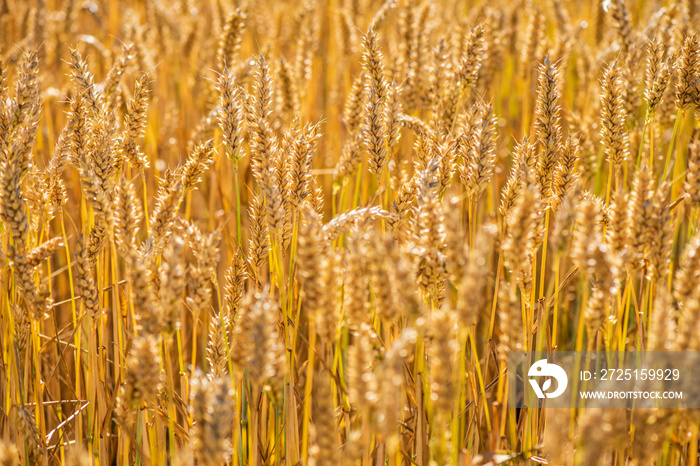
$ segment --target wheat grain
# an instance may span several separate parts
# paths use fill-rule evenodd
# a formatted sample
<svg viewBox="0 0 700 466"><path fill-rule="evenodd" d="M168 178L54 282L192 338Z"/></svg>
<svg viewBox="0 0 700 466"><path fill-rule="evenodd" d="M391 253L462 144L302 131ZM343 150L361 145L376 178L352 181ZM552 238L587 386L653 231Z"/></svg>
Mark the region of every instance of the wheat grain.
<svg viewBox="0 0 700 466"><path fill-rule="evenodd" d="M572 409L551 410L510 398L508 352L589 350L602 352L693 351L700 349L699 233L698 64L697 1L668 0L662 6L612 0L581 7L571 0L463 3L433 0L240 2L189 0L167 4L161 0L84 3L0 1L0 215L2 234L0 288L0 464L251 464L441 465L533 462L553 464L693 464L698 450L697 412L686 408Z"/></svg>

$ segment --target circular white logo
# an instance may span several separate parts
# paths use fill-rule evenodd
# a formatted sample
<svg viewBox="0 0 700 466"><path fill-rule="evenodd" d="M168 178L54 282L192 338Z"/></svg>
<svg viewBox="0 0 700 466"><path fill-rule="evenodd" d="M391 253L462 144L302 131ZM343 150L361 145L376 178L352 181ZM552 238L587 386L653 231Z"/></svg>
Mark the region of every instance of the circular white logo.
<svg viewBox="0 0 700 466"><path fill-rule="evenodd" d="M568 382L568 378L565 371L559 366L555 364L547 362L547 359L542 359L537 361L529 368L528 377L548 377L541 387L535 379L530 378L529 381L538 398L555 398L561 395L566 389ZM554 378L557 382L556 390L552 392L548 392L551 386L552 378Z"/></svg>

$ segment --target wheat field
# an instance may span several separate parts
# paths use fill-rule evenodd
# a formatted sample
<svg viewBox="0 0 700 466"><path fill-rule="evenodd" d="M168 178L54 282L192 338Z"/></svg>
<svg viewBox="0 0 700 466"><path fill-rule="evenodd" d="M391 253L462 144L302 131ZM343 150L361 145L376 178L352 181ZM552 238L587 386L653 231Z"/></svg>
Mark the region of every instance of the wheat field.
<svg viewBox="0 0 700 466"><path fill-rule="evenodd" d="M700 412L689 409L550 409L509 406L506 373L509 351L699 351L700 345L700 5L696 0L307 0L1 0L0 13L0 465L501 465L699 465Z"/></svg>

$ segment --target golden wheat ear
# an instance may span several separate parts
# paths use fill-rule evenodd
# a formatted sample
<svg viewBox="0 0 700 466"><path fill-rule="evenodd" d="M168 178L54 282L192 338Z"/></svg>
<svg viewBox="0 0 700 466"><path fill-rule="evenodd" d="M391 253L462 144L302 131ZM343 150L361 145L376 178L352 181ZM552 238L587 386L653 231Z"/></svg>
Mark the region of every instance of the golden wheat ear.
<svg viewBox="0 0 700 466"><path fill-rule="evenodd" d="M628 257L629 264L636 269L641 268L644 257L644 250L648 242L652 222L651 213L651 201L653 193L652 184L649 171L646 164L642 164L636 171L628 204L628 220L627 225L628 231L627 236L629 256Z"/></svg>
<svg viewBox="0 0 700 466"><path fill-rule="evenodd" d="M663 56L665 51L660 40L656 36L647 44L647 65L645 77L645 85L644 96L648 106L648 115L653 116L660 105L663 101L664 95L674 73L676 64L676 57L672 56L667 58Z"/></svg>
<svg viewBox="0 0 700 466"><path fill-rule="evenodd" d="M335 464L338 460L338 452L337 426L335 410L335 401L331 387L331 378L324 372L315 375L312 394L313 406L313 444L309 452L311 457L310 463L318 466L331 464Z"/></svg>
<svg viewBox="0 0 700 466"><path fill-rule="evenodd" d="M149 94L149 84L150 78L148 74L143 74L136 82L135 88L132 98L127 104L127 111L124 120L125 127L122 144L124 155L130 166L137 170L142 170L148 167L148 158L140 149L137 144L138 139L143 136L147 123L148 100Z"/></svg>
<svg viewBox="0 0 700 466"><path fill-rule="evenodd" d="M522 189L506 219L506 235L501 247L505 266L514 273L518 283L524 286L531 281L530 262L535 244L540 221L538 210L540 203L540 188L532 183L524 182Z"/></svg>
<svg viewBox="0 0 700 466"><path fill-rule="evenodd" d="M379 49L378 38L371 28L366 34L364 40L363 69L366 76L365 91L367 99L365 110L365 119L362 127L363 137L368 152L369 168L370 172L380 174L385 161L387 152L386 145L385 111L387 95L387 84L384 77L384 66L382 62L382 54Z"/></svg>
<svg viewBox="0 0 700 466"><path fill-rule="evenodd" d="M93 276L92 266L89 257L89 251L86 237L81 234L78 238L75 250L75 287L76 295L80 296L83 306L89 317L93 321L98 318L101 310L98 300L98 291Z"/></svg>
<svg viewBox="0 0 700 466"><path fill-rule="evenodd" d="M315 324L318 335L321 340L329 343L334 339L337 316L331 309L335 304L332 300L334 298L331 242L327 240L322 227L320 216L309 204L304 204L302 213L303 217L299 232L296 258L298 279L302 292L302 303L304 311Z"/></svg>
<svg viewBox="0 0 700 466"><path fill-rule="evenodd" d="M250 202L249 213L249 223L250 233L248 259L248 273L251 279L256 285L258 289L262 289L262 286L266 281L262 274L266 271L262 268L268 261L268 256L270 248L270 238L267 221L265 221L263 200L261 195L254 195Z"/></svg>
<svg viewBox="0 0 700 466"><path fill-rule="evenodd" d="M563 198L570 192L576 188L579 182L579 174L576 170L576 165L578 161L579 157L580 146L577 139L569 136L565 142L561 157L558 161L553 173L552 188L552 197L549 201L553 211L556 212Z"/></svg>
<svg viewBox="0 0 700 466"><path fill-rule="evenodd" d="M143 217L143 209L140 201L136 195L136 191L132 183L122 176L116 185L113 200L114 237L118 249L121 254L128 259L133 258L136 252L138 234Z"/></svg>
<svg viewBox="0 0 700 466"><path fill-rule="evenodd" d="M698 91L696 82L700 76L700 39L696 33L691 36L686 37L681 48L680 53L679 62L677 68L676 97L675 103L678 108L682 110L686 109L698 103Z"/></svg>
<svg viewBox="0 0 700 466"><path fill-rule="evenodd" d="M227 17L219 42L219 47L217 53L218 64L221 69L232 68L236 62L237 56L241 47L242 37L245 30L246 14L240 9L236 9Z"/></svg>
<svg viewBox="0 0 700 466"><path fill-rule="evenodd" d="M626 127L626 111L624 105L624 87L621 64L616 60L605 69L601 83L602 90L601 99L601 139L605 153L613 171L618 172L626 161L629 155L629 142Z"/></svg>
<svg viewBox="0 0 700 466"><path fill-rule="evenodd" d="M249 277L246 265L246 261L243 251L239 248L234 251L231 265L227 270L225 276L224 293L224 305L223 309L226 314L226 318L231 321L235 320L243 299L245 290L245 284Z"/></svg>
<svg viewBox="0 0 700 466"><path fill-rule="evenodd" d="M536 169L542 199L547 200L551 196L552 174L562 151L561 142L562 137L560 98L560 82L559 70L556 64L552 63L546 56L538 71L538 87L534 128L536 139L541 147Z"/></svg>
<svg viewBox="0 0 700 466"><path fill-rule="evenodd" d="M470 202L476 202L487 186L493 176L495 165L495 133L496 119L491 105L480 105L477 110L477 116L470 126L470 135L466 135L466 141L467 154L465 160L465 170L461 175L461 180L465 185Z"/></svg>
<svg viewBox="0 0 700 466"><path fill-rule="evenodd" d="M121 425L128 429L133 430L137 419L137 415L145 402L149 406L154 406L156 398L161 388L159 341L156 336L146 334L136 336L131 342L130 350L127 356L125 367L125 378L117 396L115 412Z"/></svg>
<svg viewBox="0 0 700 466"><path fill-rule="evenodd" d="M70 61L69 65L71 73L71 77L79 93L83 95L87 103L87 107L92 115L97 115L102 107L100 100L101 95L97 91L94 81L94 77L88 68L88 66L77 47L72 47L69 49Z"/></svg>
<svg viewBox="0 0 700 466"><path fill-rule="evenodd" d="M227 330L230 326L230 323L225 316L219 313L214 315L210 321L206 353L209 366L209 377L212 378L226 376L228 373L228 356L226 347L229 337Z"/></svg>
<svg viewBox="0 0 700 466"><path fill-rule="evenodd" d="M688 147L688 168L686 172L686 176L683 188L688 200L692 206L697 208L700 204L700 128L694 128L690 143Z"/></svg>
<svg viewBox="0 0 700 466"><path fill-rule="evenodd" d="M105 97L106 103L106 108L111 109L119 105L121 95L119 91L121 80L131 60L133 60L135 53L135 48L133 43L127 43L122 46L122 51L113 64L103 82L98 86Z"/></svg>

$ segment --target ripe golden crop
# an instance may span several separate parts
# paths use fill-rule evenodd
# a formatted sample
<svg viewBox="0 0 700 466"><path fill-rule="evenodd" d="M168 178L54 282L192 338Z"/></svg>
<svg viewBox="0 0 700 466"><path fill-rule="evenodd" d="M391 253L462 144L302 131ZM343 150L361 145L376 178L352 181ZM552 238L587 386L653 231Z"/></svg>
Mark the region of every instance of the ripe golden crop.
<svg viewBox="0 0 700 466"><path fill-rule="evenodd" d="M548 409L508 406L506 371L509 351L700 351L700 43L697 1L449 0L141 0L6 0L0 3L0 267L0 465L34 464L439 465L448 464L697 465L700 423L697 411L686 409Z"/></svg>

